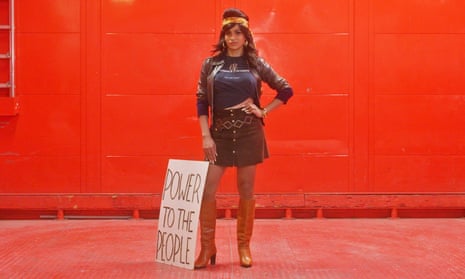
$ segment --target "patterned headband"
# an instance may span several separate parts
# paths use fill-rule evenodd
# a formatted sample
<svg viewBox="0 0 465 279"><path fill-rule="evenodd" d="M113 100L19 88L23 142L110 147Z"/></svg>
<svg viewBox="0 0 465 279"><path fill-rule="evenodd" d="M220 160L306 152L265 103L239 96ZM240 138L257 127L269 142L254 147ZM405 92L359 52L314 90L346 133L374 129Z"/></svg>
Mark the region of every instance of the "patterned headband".
<svg viewBox="0 0 465 279"><path fill-rule="evenodd" d="M228 24L233 23L237 23L247 28L249 28L248 22L245 18L239 17L226 17L228 18L224 18L223 21L222 25L223 27Z"/></svg>

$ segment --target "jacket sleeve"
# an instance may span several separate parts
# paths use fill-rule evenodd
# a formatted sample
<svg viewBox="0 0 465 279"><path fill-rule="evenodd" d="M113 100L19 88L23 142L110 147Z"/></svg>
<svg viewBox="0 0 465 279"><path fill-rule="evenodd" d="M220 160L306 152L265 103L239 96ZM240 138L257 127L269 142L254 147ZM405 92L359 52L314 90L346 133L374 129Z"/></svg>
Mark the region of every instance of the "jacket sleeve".
<svg viewBox="0 0 465 279"><path fill-rule="evenodd" d="M200 75L198 82L196 97L197 99L197 114L198 116L203 115L208 115L208 106L209 108L207 93L207 78L210 66L210 58L208 58L203 61L201 68Z"/></svg>
<svg viewBox="0 0 465 279"><path fill-rule="evenodd" d="M261 56L258 60L258 70L261 79L265 82L273 89L277 91L277 94L275 98L279 99L285 103L293 96L293 91L287 80L282 77L274 71L274 70Z"/></svg>

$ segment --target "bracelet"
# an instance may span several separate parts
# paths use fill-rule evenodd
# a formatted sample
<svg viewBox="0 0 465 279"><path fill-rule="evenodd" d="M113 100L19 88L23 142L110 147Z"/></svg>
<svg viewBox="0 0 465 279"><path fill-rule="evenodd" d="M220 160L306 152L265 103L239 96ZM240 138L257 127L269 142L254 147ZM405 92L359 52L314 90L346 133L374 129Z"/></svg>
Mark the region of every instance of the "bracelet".
<svg viewBox="0 0 465 279"><path fill-rule="evenodd" d="M267 116L267 110L268 109L264 108L262 110L262 118L266 118Z"/></svg>

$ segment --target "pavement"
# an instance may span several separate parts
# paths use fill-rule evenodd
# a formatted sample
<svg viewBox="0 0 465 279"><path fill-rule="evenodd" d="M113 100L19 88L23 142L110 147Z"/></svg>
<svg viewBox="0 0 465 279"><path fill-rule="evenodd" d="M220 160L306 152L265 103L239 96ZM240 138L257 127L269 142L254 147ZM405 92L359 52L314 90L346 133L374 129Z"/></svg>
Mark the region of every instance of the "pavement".
<svg viewBox="0 0 465 279"><path fill-rule="evenodd" d="M312 218L308 219L256 219L251 246L254 263L251 268L240 268L237 254L236 239L236 224L234 219L219 219L217 223L216 242L218 250L216 265L199 270L190 270L155 262L157 230L158 219L111 220L104 219L90 220L10 220L0 221L0 278L98 278L179 278L183 279L194 278L340 278L404 278L439 279L465 278L465 218L435 218L431 219L393 218L339 219Z"/></svg>

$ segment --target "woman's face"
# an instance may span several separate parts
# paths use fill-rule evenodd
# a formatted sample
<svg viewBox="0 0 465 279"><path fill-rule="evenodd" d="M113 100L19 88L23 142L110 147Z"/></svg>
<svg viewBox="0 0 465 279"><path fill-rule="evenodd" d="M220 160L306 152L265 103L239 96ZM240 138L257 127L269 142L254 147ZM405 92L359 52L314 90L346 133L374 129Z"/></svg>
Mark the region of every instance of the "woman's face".
<svg viewBox="0 0 465 279"><path fill-rule="evenodd" d="M233 27L225 32L225 37L224 37L228 50L229 54L242 54L242 53L246 39L245 35L241 30L238 24Z"/></svg>

